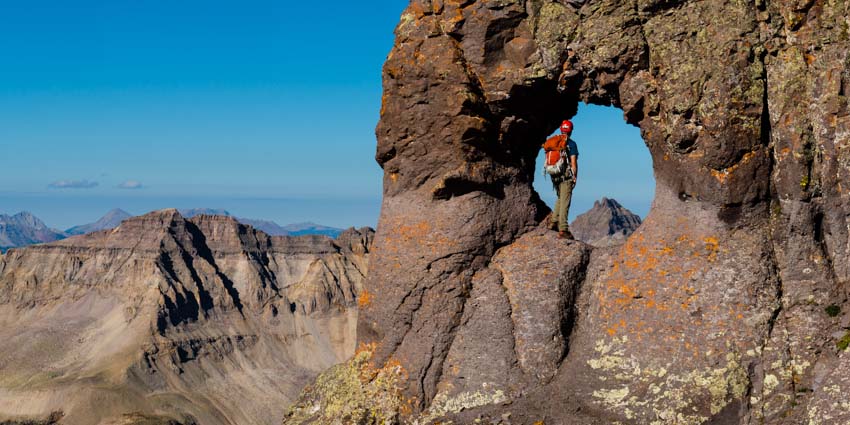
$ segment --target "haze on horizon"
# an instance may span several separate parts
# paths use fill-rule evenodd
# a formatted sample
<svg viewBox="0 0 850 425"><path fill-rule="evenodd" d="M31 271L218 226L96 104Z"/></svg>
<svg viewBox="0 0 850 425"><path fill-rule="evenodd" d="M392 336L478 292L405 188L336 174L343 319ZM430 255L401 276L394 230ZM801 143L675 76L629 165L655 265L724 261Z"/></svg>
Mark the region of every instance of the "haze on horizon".
<svg viewBox="0 0 850 425"><path fill-rule="evenodd" d="M8 4L0 18L0 114L0 147L5 154L0 157L0 214L29 210L57 229L92 222L114 207L137 215L158 208L223 208L238 216L271 220L283 224L308 221L339 227L376 225L380 206L382 172L374 160L375 144L374 127L379 117L381 93L381 66L393 43L393 29L407 2L380 0L367 7L352 2L331 2L318 20L313 4L252 1L236 7L225 1L148 2L83 0L72 4L56 0ZM626 125L618 109L583 105L574 119L580 148L580 181L574 196L572 217L591 207L593 201L607 195L645 217L654 192L650 157L637 128ZM551 206L554 199L550 183L538 173L534 187Z"/></svg>

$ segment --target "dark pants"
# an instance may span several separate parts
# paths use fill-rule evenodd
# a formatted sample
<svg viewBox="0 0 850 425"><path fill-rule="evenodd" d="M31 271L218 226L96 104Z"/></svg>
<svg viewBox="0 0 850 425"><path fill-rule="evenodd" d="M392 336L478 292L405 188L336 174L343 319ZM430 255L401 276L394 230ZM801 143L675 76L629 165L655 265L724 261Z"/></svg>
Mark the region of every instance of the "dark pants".
<svg viewBox="0 0 850 425"><path fill-rule="evenodd" d="M568 215L571 202L571 197L574 186L572 178L560 177L552 179L555 190L557 195L557 199L554 210L552 214L552 220L553 224L557 223L559 231L568 231Z"/></svg>

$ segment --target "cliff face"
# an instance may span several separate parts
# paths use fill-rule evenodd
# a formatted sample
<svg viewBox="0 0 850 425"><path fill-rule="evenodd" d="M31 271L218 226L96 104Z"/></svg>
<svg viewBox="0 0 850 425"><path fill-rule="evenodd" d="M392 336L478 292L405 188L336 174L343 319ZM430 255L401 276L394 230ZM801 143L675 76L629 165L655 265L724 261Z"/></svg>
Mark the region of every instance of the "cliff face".
<svg viewBox="0 0 850 425"><path fill-rule="evenodd" d="M335 240L323 237L270 237L228 217L200 216L187 220L174 210L165 210L126 220L119 227L44 245L10 250L0 261L0 358L0 420L29 418L41 420L58 411L63 423L88 424L198 423L202 424L279 423L283 406L291 402L306 382L321 371L353 354L357 296L366 268L372 230L348 231Z"/></svg>
<svg viewBox="0 0 850 425"><path fill-rule="evenodd" d="M848 3L837 1L662 1L412 0L396 29L396 43L384 66L384 95L376 158L384 169L384 201L357 331L362 350L347 368L334 368L290 413L290 423L346 416L406 422L510 417L515 422L601 423L845 423L850 413L840 397L850 391L850 357L837 349L847 309L845 289L850 273L848 235L850 156ZM574 114L578 101L618 106L629 123L638 126L653 159L657 190L652 209L641 228L619 250L592 253L580 243L554 245L553 234L535 230L547 210L531 187L539 143L565 118ZM320 390L342 380L351 391L330 397Z"/></svg>

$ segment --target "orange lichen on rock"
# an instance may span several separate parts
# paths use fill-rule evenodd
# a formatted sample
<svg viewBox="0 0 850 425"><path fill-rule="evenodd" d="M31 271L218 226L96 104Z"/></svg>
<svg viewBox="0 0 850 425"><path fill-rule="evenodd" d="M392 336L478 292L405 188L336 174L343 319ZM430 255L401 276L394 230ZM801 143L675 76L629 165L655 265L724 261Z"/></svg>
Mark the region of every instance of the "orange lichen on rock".
<svg viewBox="0 0 850 425"><path fill-rule="evenodd" d="M727 180L729 173L729 169L719 170L712 169L710 172L715 179L720 183L723 184Z"/></svg>
<svg viewBox="0 0 850 425"><path fill-rule="evenodd" d="M418 2L414 1L409 4L406 13L410 14L414 18L418 20L427 13L431 13L431 11L426 9L424 5Z"/></svg>
<svg viewBox="0 0 850 425"><path fill-rule="evenodd" d="M812 65L815 62L816 58L813 54L809 53L806 53L805 56L805 60L808 65Z"/></svg>
<svg viewBox="0 0 850 425"><path fill-rule="evenodd" d="M367 343L361 342L355 350L355 356L368 353L370 355L374 352L377 347L377 343L371 342L373 343Z"/></svg>
<svg viewBox="0 0 850 425"><path fill-rule="evenodd" d="M361 309L362 308L369 306L371 303L372 298L371 295L366 288L363 288L358 298L358 305Z"/></svg>
<svg viewBox="0 0 850 425"><path fill-rule="evenodd" d="M702 239L705 243L705 249L708 253L708 261L712 262L716 261L717 255L719 251L719 240L715 237L706 237Z"/></svg>
<svg viewBox="0 0 850 425"><path fill-rule="evenodd" d="M710 173L719 183L724 184L731 174L732 176L736 170L742 165L747 163L756 155L757 151L748 152L742 156L741 160L737 163L731 166L721 170L711 169Z"/></svg>
<svg viewBox="0 0 850 425"><path fill-rule="evenodd" d="M657 333L657 337L669 338L676 348L689 356L694 355L699 351L694 348L701 338L707 338L714 326L704 327L705 323L716 324L720 317L715 315L710 323L702 319L706 309L700 300L700 292L695 288L694 279L706 275L719 255L726 253L721 247L718 235L688 235L687 225L683 223L683 234L676 236L672 245L669 239L649 240L639 237L630 238L620 249L619 257L600 281L602 285L595 296L603 310L598 315L600 331L609 337L628 337L640 341ZM734 314L723 316L728 319L741 320L746 314L736 308ZM688 333L683 333L686 325L692 329L696 323L701 324ZM652 322L665 324L661 326L638 325Z"/></svg>

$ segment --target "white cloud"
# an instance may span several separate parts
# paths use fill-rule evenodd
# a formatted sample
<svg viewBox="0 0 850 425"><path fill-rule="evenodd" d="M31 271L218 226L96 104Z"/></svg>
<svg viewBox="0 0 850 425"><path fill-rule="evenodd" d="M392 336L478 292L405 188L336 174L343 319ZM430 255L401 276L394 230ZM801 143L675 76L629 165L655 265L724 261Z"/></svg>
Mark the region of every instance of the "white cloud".
<svg viewBox="0 0 850 425"><path fill-rule="evenodd" d="M128 180L118 185L117 187L121 189L140 189L144 187L141 182L134 180Z"/></svg>
<svg viewBox="0 0 850 425"><path fill-rule="evenodd" d="M97 182L86 180L60 180L51 183L47 186L50 188L59 189L87 189L96 187L98 184Z"/></svg>

